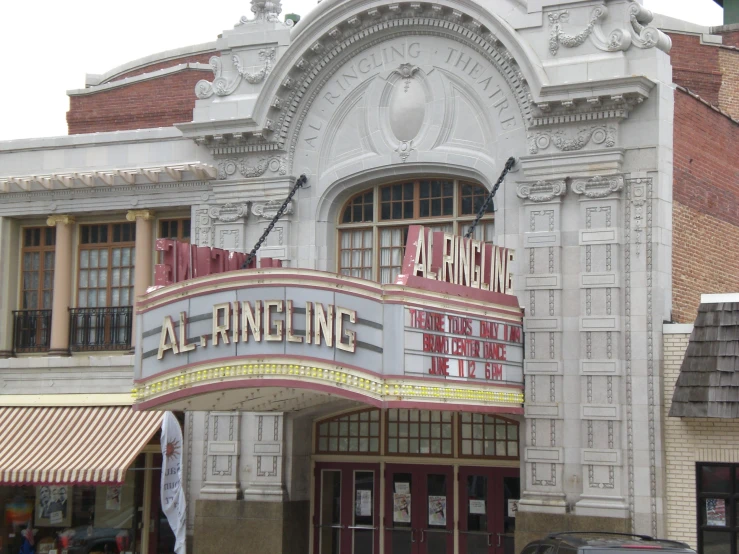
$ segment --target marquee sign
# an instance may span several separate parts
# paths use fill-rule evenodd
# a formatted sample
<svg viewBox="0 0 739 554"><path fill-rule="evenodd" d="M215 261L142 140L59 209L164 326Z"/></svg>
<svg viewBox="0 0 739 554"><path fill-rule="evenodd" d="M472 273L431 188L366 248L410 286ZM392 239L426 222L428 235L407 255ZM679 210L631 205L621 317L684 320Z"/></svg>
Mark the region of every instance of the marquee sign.
<svg viewBox="0 0 739 554"><path fill-rule="evenodd" d="M197 405L198 400L219 391L255 387L314 394L333 394L379 406L440 406L444 408L520 412L522 401L522 315L515 297L500 292L510 289L509 251L474 241L432 233L422 227L411 226L403 273L396 284L386 285L317 271L282 268L228 272L173 284L148 293L137 305L136 398L141 407Z"/></svg>

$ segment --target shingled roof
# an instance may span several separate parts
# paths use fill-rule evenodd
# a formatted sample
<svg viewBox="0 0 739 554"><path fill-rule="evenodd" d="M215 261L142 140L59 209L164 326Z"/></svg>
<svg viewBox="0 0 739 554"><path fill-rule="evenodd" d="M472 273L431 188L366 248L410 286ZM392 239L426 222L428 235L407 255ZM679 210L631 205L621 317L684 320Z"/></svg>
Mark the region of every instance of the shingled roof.
<svg viewBox="0 0 739 554"><path fill-rule="evenodd" d="M677 417L712 418L739 418L739 295L705 295L702 300L674 391L669 415ZM709 301L713 299L728 299L737 301Z"/></svg>

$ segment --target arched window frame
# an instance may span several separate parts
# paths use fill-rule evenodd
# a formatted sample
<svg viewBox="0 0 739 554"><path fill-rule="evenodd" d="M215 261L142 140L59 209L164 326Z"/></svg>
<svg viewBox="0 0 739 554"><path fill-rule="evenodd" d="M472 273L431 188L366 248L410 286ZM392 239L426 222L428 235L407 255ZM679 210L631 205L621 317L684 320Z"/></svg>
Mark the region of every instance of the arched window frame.
<svg viewBox="0 0 739 554"><path fill-rule="evenodd" d="M476 216L476 207L487 195L488 191L482 184L466 179L450 179L443 177L423 177L376 184L355 194L343 204L337 218L336 273L391 284L399 272L404 250L407 227L412 224L422 224L436 230L441 230L455 234L464 234ZM422 203L431 206L431 200L440 199L444 196L423 196L422 183L429 183L435 181L452 183L452 214L423 216ZM412 204L412 215L407 218L386 218L382 212L383 198L383 191L412 183L413 190L412 197L394 203L404 203L401 209L408 213L408 203ZM490 210L482 219L474 234L476 239L492 242L494 230L494 213ZM345 211L357 203L362 216L361 221L344 222ZM372 220L368 221L366 217L370 211L366 196L372 192L371 207ZM463 194L470 191L472 186L475 195ZM463 206L467 208L467 213L463 213Z"/></svg>
<svg viewBox="0 0 739 554"><path fill-rule="evenodd" d="M459 413L457 429L458 452L460 458L471 458L493 460L519 460L521 452L520 422L498 415L473 413ZM506 455L498 455L496 443L499 440L495 433L498 425L505 425L506 436L501 441L506 443ZM491 442L493 447L497 451L493 454L486 453L486 442ZM482 436L476 436L474 425L481 425ZM481 443L481 453L476 454L474 450L474 443ZM470 441L470 453L465 452L464 441ZM515 443L515 454L511 455L509 443ZM470 426L469 438L464 435L468 434L462 429L466 426ZM515 438L510 436L509 428L515 428ZM487 436L488 428L492 430L493 436Z"/></svg>
<svg viewBox="0 0 739 554"><path fill-rule="evenodd" d="M382 451L382 411L376 408L367 408L333 415L317 421L315 428L315 452L319 454L340 455L380 455ZM366 421L369 433L361 433L362 418L362 414L367 414ZM351 431L352 418L356 416L359 433L354 435ZM360 450L360 442L363 437L367 439L368 450ZM352 438L358 440L358 450L350 450ZM342 438L347 438L347 449L343 450L339 447ZM337 439L337 449L331 449L330 445L332 437ZM331 433L331 423L336 423L338 434ZM342 433L340 425L345 422L347 426L347 433ZM329 433L325 435L321 432L324 424ZM323 438L326 438L326 449L321 448ZM372 433L372 424L376 424L377 433ZM371 449L373 444L377 445L376 450Z"/></svg>

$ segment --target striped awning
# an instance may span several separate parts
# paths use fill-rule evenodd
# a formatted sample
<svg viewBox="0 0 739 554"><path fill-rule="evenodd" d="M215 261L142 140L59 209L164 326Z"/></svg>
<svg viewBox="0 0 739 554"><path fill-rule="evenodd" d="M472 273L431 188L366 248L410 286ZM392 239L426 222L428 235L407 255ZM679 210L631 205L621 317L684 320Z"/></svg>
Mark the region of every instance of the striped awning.
<svg viewBox="0 0 739 554"><path fill-rule="evenodd" d="M126 471L139 453L161 426L162 412L134 412L129 406L103 407L0 407L0 484L7 485L36 484L120 484L124 482Z"/></svg>

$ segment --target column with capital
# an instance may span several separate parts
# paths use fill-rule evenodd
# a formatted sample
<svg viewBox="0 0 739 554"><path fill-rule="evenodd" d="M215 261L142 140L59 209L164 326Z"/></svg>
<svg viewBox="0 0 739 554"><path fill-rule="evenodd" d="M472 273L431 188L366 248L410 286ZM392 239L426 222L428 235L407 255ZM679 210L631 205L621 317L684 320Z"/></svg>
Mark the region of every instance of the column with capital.
<svg viewBox="0 0 739 554"><path fill-rule="evenodd" d="M49 356L63 356L69 354L69 310L71 306L72 290L72 261L74 257L73 248L73 231L75 219L68 215L52 215L47 220L47 225L56 227L56 235L54 263L54 290L53 297L50 345Z"/></svg>
<svg viewBox="0 0 739 554"><path fill-rule="evenodd" d="M132 210L127 212L126 219L131 222L135 222L136 226L135 255L134 284L134 308L135 310L136 300L140 296L146 293L147 288L152 285L153 233L153 224L155 213L149 210ZM132 328L132 347L134 346L135 326L135 316Z"/></svg>

